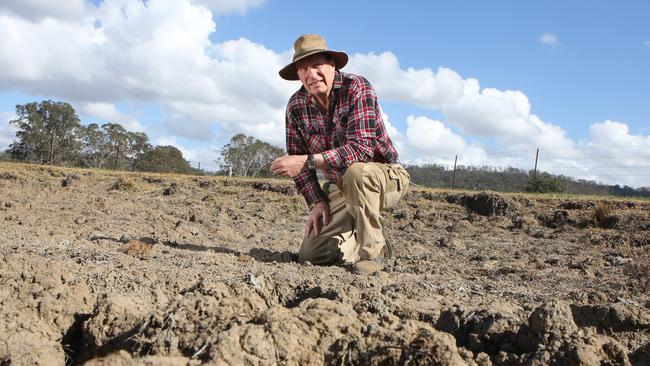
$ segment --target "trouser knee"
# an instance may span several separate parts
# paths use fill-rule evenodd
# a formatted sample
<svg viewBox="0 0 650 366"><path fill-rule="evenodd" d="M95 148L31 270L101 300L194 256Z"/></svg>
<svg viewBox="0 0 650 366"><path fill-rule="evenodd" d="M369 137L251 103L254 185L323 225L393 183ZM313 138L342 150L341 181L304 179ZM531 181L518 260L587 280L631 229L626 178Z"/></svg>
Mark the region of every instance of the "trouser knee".
<svg viewBox="0 0 650 366"><path fill-rule="evenodd" d="M362 187L364 183L364 176L367 163L354 163L347 168L344 173L342 177L342 187L344 192L350 192L348 190Z"/></svg>

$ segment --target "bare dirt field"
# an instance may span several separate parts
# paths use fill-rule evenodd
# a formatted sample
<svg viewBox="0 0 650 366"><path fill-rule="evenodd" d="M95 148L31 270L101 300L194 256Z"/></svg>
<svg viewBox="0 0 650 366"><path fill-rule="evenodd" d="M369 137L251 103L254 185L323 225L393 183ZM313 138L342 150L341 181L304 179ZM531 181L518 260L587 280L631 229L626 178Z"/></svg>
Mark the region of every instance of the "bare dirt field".
<svg viewBox="0 0 650 366"><path fill-rule="evenodd" d="M371 276L355 276L344 268L301 265L295 261L307 208L289 180L248 180L191 176L122 173L0 163L0 365L42 364L137 365L251 364L256 365L352 364L533 365L650 365L650 201L538 197L477 192L439 191L413 187L402 203L385 214L386 236L397 249L385 272Z"/></svg>

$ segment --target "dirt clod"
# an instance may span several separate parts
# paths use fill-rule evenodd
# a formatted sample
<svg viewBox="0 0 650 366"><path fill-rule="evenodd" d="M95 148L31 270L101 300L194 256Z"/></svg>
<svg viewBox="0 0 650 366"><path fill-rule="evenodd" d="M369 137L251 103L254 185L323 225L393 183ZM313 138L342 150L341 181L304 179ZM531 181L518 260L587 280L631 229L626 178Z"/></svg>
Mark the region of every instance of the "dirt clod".
<svg viewBox="0 0 650 366"><path fill-rule="evenodd" d="M506 214L509 206L508 200L503 197L493 193L481 192L482 193L470 194L463 194L455 196L450 196L447 198L450 203L459 203L465 206L470 212L485 216L501 216Z"/></svg>
<svg viewBox="0 0 650 366"><path fill-rule="evenodd" d="M143 242L139 240L131 240L121 246L118 250L123 253L142 259L147 259L151 255L151 251L152 245Z"/></svg>

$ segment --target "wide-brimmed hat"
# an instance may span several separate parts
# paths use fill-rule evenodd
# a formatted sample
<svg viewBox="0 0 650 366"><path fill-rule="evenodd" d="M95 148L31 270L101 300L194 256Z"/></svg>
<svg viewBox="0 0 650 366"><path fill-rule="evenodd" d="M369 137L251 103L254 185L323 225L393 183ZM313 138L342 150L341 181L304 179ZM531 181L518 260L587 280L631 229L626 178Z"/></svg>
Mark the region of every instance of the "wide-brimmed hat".
<svg viewBox="0 0 650 366"><path fill-rule="evenodd" d="M306 34L299 37L294 43L294 52L293 61L279 71L279 75L284 79L289 80L299 80L295 66L295 62L312 55L319 53L329 53L334 59L336 69L341 69L348 63L348 56L345 52L329 50L325 40L322 36L315 34Z"/></svg>

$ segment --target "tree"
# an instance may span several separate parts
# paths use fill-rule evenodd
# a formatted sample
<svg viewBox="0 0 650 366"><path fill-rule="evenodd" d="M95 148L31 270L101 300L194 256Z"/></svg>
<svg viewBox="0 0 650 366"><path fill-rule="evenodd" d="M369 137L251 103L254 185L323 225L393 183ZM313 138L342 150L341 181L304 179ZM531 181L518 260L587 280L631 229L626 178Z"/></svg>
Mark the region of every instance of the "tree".
<svg viewBox="0 0 650 366"><path fill-rule="evenodd" d="M115 169L119 169L128 168L139 155L152 149L148 141L148 137L145 133L131 132L127 131L124 127L117 123L108 123L101 126L105 136L106 143L109 150L109 158L108 165Z"/></svg>
<svg viewBox="0 0 650 366"><path fill-rule="evenodd" d="M55 164L73 160L77 154L79 146L76 137L77 131L80 127L80 121L71 105L67 103L48 100L37 103L31 103L16 106L16 112L17 118L8 122L17 126L18 130L16 134L17 140L10 145L10 150L13 157L22 160L31 161L43 164Z"/></svg>
<svg viewBox="0 0 650 366"><path fill-rule="evenodd" d="M156 146L156 147L141 154L135 159L133 167L136 171L159 172L188 173L192 171L190 164L184 159L181 151L172 146Z"/></svg>
<svg viewBox="0 0 650 366"><path fill-rule="evenodd" d="M252 137L241 134L237 134L231 138L230 142L223 147L221 155L222 164L229 175L237 175L246 177L251 176L267 176L269 166L274 159L285 154L284 150Z"/></svg>
<svg viewBox="0 0 650 366"><path fill-rule="evenodd" d="M130 132L123 128L120 124L114 123L108 123L101 126L101 128L95 123L91 123L90 125L80 128L78 135L81 145L81 163L86 166L98 168L107 167L118 169L130 167L135 159L141 154L152 149L148 136L142 132Z"/></svg>
<svg viewBox="0 0 650 366"><path fill-rule="evenodd" d="M115 169L119 169L124 167L124 157L128 142L128 132L119 123L107 123L102 125L102 130L104 130L110 151L110 157L109 166Z"/></svg>
<svg viewBox="0 0 650 366"><path fill-rule="evenodd" d="M111 148L107 140L107 137L103 130L96 123L92 123L87 126L80 128L78 133L81 144L81 160L83 165L95 168L101 168L105 166L110 156Z"/></svg>
<svg viewBox="0 0 650 366"><path fill-rule="evenodd" d="M128 147L126 152L127 158L131 159L135 159L140 155L151 150L152 146L149 142L149 137L143 132L128 132Z"/></svg>

